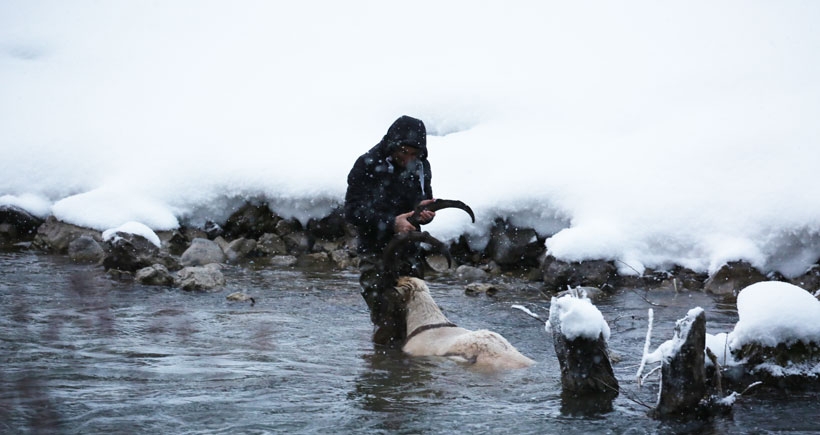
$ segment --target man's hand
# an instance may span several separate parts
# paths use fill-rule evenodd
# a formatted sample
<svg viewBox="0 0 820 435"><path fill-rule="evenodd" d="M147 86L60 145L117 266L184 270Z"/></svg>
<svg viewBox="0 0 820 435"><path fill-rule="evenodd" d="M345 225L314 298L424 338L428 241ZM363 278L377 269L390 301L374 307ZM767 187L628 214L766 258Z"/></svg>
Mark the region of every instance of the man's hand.
<svg viewBox="0 0 820 435"><path fill-rule="evenodd" d="M394 229L394 233L405 233L411 231L420 230L409 222L408 218L412 216L414 212L412 211L397 216L395 220ZM427 224L432 221L435 216L435 211L425 210L418 215L418 220L420 224ZM433 199L421 201L420 205L424 205L436 201Z"/></svg>
<svg viewBox="0 0 820 435"><path fill-rule="evenodd" d="M412 216L413 212L408 212L395 217L394 231L396 234L405 233L417 230L417 228L411 224L408 220L409 217Z"/></svg>
<svg viewBox="0 0 820 435"><path fill-rule="evenodd" d="M428 210L424 210L419 214L418 219L420 224L428 224L434 219L435 215L435 211ZM429 200L424 200L419 203L419 205L426 205L435 202L435 199L427 199Z"/></svg>

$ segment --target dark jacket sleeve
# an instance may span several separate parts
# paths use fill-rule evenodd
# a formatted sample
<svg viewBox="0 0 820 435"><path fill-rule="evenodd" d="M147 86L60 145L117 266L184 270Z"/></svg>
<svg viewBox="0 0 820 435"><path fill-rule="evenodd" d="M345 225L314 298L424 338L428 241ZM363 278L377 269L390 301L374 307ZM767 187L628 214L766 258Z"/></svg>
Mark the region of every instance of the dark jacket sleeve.
<svg viewBox="0 0 820 435"><path fill-rule="evenodd" d="M362 156L355 163L348 176L348 187L345 199L345 219L361 231L365 229L380 229L392 232L395 218L392 211L380 206L386 201L379 201L378 195L382 192L378 185L378 178L368 170L364 156Z"/></svg>

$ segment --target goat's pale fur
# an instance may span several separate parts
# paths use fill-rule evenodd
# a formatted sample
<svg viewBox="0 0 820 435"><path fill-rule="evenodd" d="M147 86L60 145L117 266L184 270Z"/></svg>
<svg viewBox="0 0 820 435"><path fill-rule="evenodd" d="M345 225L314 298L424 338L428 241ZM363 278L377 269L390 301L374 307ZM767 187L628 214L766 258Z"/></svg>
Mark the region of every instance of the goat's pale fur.
<svg viewBox="0 0 820 435"><path fill-rule="evenodd" d="M402 348L404 352L413 356L436 356L447 357L460 362L468 364L473 368L483 371L491 371L524 368L533 365L534 361L523 355L503 337L497 333L487 330L478 330L474 331L459 327L449 326L424 330L410 337ZM406 323L408 334L425 325L433 325L449 323L433 299L425 282L417 278L401 277L397 283L396 288L406 301Z"/></svg>

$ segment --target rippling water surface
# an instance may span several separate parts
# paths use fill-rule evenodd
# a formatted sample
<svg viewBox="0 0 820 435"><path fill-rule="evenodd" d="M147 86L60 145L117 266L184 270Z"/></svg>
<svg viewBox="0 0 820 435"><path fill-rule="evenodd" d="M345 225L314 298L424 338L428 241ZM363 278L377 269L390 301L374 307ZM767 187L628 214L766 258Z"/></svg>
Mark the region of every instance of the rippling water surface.
<svg viewBox="0 0 820 435"><path fill-rule="evenodd" d="M69 264L64 258L17 252L0 254L0 432L5 433L525 433L714 433L809 432L820 429L816 420L817 392L751 394L740 399L732 415L707 422L661 423L646 417L647 406L656 402L657 378L652 378L640 389L634 381L646 331L647 308L655 309L654 346L671 337L675 321L696 305L706 309L708 333L729 332L738 318L735 311L700 293L624 290L597 304L612 328L611 348L621 359L614 367L622 388L611 412L597 415L581 414L562 408L559 368L550 337L539 322L510 307L519 303L546 317L549 303L536 283L513 282L510 290L494 295L465 296L463 285L442 276L430 280L431 291L447 316L462 327L495 329L538 363L530 369L491 375L473 372L445 360L408 358L395 351L375 351L369 339L371 329L366 307L358 292L357 275L350 272L314 273L284 269L226 267L227 288L213 293L188 292L116 281L105 276L100 268ZM256 303L226 301L226 294L244 290Z"/></svg>

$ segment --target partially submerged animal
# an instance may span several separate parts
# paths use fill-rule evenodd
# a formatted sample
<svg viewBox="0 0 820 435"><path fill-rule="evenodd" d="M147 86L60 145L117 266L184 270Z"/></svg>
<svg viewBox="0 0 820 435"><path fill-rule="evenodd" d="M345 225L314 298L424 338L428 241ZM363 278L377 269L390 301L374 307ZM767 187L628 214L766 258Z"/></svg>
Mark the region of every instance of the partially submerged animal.
<svg viewBox="0 0 820 435"><path fill-rule="evenodd" d="M400 277L396 287L407 303L406 325L409 332L402 350L411 356L435 356L446 357L461 363L467 364L476 369L493 371L523 368L533 365L534 361L522 354L500 334L486 329L474 330L459 327L448 320L437 305L424 281L411 277Z"/></svg>
<svg viewBox="0 0 820 435"><path fill-rule="evenodd" d="M398 277L394 274L395 288L402 297L406 305L406 326L408 333L402 351L413 356L433 356L446 357L481 371L493 371L524 368L533 365L534 361L522 354L500 334L487 330L471 330L457 326L446 318L432 297L426 283L421 279L405 276ZM410 232L396 238L385 250L385 263L387 271L392 271L396 260L394 254L401 244L412 241L425 242L443 252L450 263L450 255L445 245L425 232Z"/></svg>

